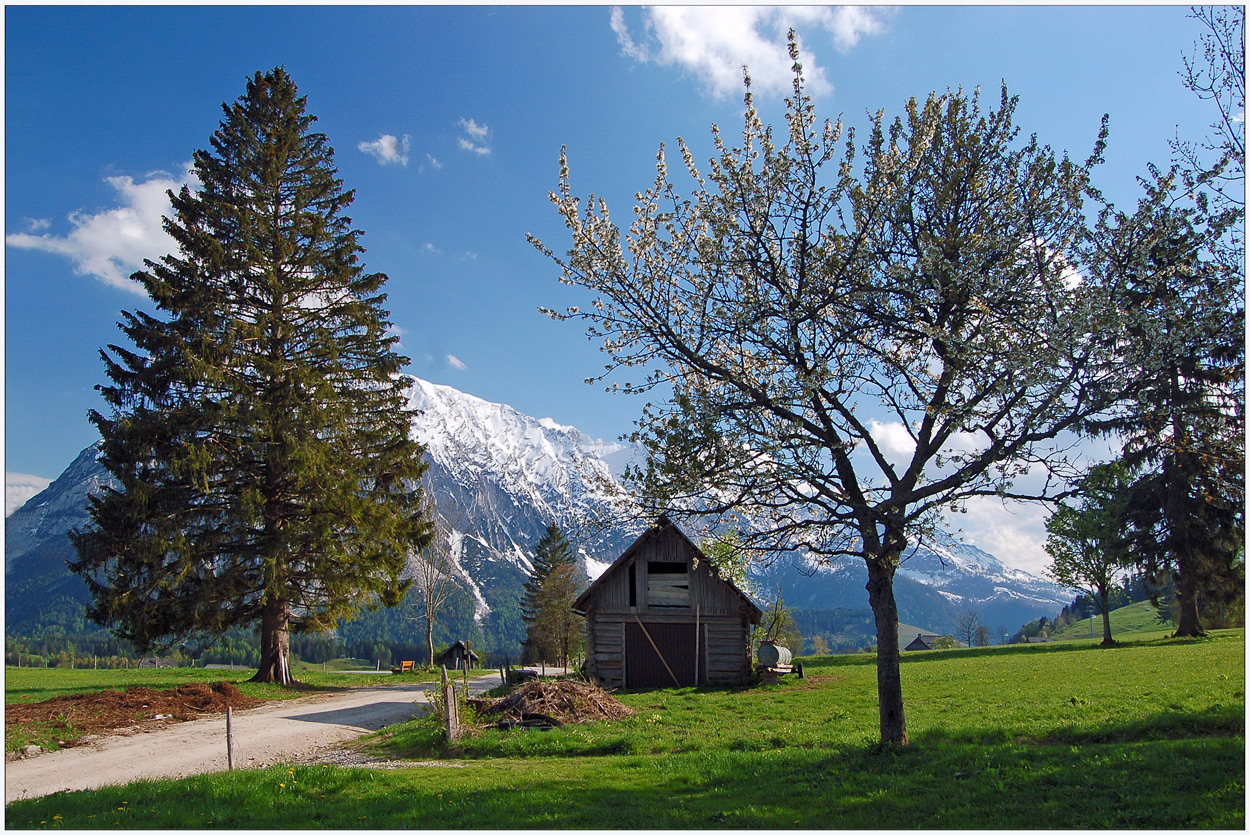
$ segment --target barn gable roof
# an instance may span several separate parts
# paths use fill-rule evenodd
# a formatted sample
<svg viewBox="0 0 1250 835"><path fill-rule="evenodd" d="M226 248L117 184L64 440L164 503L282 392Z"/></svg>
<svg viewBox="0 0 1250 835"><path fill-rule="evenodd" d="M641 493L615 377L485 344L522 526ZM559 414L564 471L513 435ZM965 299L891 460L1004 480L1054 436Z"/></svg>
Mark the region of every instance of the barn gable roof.
<svg viewBox="0 0 1250 835"><path fill-rule="evenodd" d="M662 515L576 599L572 607L574 611L584 614L588 602L607 579L625 566L634 554L643 548L652 540L670 533L677 535L706 565L712 575L741 598L751 614L751 621L757 624L764 614L761 609L742 591L730 581L722 576L717 568L685 534L682 530L667 517Z"/></svg>

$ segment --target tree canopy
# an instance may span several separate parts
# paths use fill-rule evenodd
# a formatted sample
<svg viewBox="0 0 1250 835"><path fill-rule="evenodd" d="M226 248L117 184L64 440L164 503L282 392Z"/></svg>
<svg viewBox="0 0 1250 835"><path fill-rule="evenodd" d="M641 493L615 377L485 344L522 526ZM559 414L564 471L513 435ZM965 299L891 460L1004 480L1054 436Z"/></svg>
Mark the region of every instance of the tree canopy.
<svg viewBox="0 0 1250 835"><path fill-rule="evenodd" d="M1236 584L1244 552L1245 410L1245 357L1244 255L1230 260L1227 250L1229 227L1241 222L1223 211L1212 213L1176 190L1175 174L1152 171L1152 179L1143 183L1145 194L1132 214L1108 209L1098 223L1097 251L1091 265L1111 289L1110 301L1123 311L1121 329L1112 332L1121 394L1116 406L1090 425L1123 443L1123 461L1136 478L1131 510L1138 543L1136 561L1151 574L1174 573L1179 605L1177 635L1199 635L1197 593Z"/></svg>
<svg viewBox="0 0 1250 835"><path fill-rule="evenodd" d="M536 546L533 569L525 584L521 601L522 618L526 626L525 653L533 661L548 659L566 662L584 646L583 623L571 608L580 591L581 579L574 548L557 525L551 524Z"/></svg>
<svg viewBox="0 0 1250 835"><path fill-rule="evenodd" d="M564 257L535 242L562 267L562 280L593 292L591 305L551 315L584 320L611 359L608 369L644 367L643 389L672 395L644 407L635 436L650 456L633 481L657 508L736 522L746 545L769 553L796 549L821 560L850 555L865 560L878 635L878 677L882 741L906 743L893 582L899 563L944 512L975 496L1033 497L1047 488L1014 489L1035 463L1062 464L1063 436L1098 408L1104 369L1094 338L1111 315L1095 282L1076 279L1089 226L1082 210L1091 167L1101 159L1102 134L1084 164L1057 155L1033 136L1022 142L1013 121L1017 101L1003 89L998 108L983 113L978 92L952 91L909 102L893 122L878 112L861 147L840 122L817 123L792 43L796 75L782 140L762 123L748 86L742 144L732 148L714 127L715 155L703 174L684 142L678 142L693 190L679 197L661 147L654 184L640 195L629 230L622 234L602 199L573 197L566 154L554 202L573 237Z"/></svg>
<svg viewBox="0 0 1250 835"><path fill-rule="evenodd" d="M1110 621L1110 603L1117 579L1130 563L1129 515L1130 485L1124 466L1118 463L1094 465L1078 486L1080 505L1060 504L1045 523L1048 536L1045 547L1052 560L1049 572L1056 582L1068 587L1087 589L1098 603L1103 617L1103 645L1113 645Z"/></svg>
<svg viewBox="0 0 1250 835"><path fill-rule="evenodd" d="M363 271L359 235L344 212L354 196L337 177L328 138L310 128L314 120L288 74L278 68L253 75L239 101L228 105L209 149L194 152L194 173L201 186L171 195L174 216L164 223L179 249L133 275L152 298L158 313L124 312L121 329L135 347L112 345L101 352L111 384L100 388L110 411L90 413L102 436L101 460L120 486L91 499L92 526L72 534L79 556L72 569L84 576L94 598L91 616L141 647L219 635L234 626L261 624L260 680L289 681L289 633L327 630L378 598L392 606L406 589L399 576L428 533L418 507L422 450L411 438L403 365L384 307L386 275Z"/></svg>

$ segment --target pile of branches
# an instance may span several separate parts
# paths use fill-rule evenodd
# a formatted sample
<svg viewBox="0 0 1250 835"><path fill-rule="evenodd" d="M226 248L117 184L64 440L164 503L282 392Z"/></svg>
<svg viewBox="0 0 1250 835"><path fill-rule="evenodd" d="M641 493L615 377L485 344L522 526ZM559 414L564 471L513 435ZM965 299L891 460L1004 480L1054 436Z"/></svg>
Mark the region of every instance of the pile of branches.
<svg viewBox="0 0 1250 835"><path fill-rule="evenodd" d="M481 717L497 718L499 727L556 727L566 724L605 720L617 720L633 716L635 711L615 699L597 685L575 679L534 680L525 683L503 698L490 701L480 706L478 712Z"/></svg>

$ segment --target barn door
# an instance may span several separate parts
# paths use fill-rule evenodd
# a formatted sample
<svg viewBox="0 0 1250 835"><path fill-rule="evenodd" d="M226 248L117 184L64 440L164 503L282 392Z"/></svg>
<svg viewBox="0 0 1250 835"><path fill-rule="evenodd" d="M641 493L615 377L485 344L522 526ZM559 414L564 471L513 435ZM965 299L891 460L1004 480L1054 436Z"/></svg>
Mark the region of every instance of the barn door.
<svg viewBox="0 0 1250 835"><path fill-rule="evenodd" d="M630 689L695 686L695 625L691 623L680 624L654 623L643 624L626 621L625 636L626 687ZM703 653L701 648L699 655L702 660ZM679 684L674 684L673 675Z"/></svg>

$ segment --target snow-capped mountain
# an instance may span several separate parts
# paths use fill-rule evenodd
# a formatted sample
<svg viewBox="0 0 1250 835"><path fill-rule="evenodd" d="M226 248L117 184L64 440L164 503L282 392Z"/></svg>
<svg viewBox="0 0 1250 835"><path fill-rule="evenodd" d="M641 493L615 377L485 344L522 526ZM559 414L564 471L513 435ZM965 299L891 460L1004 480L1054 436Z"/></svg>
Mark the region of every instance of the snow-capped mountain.
<svg viewBox="0 0 1250 835"><path fill-rule="evenodd" d="M472 620L496 636L518 635L517 603L536 545L548 525L557 523L576 544L588 578L597 577L637 536L648 522L632 514L618 482L619 466L637 451L620 444L595 440L575 428L527 416L506 405L492 403L448 387L417 380L411 391L411 404L420 411L411 434L426 447L430 467L423 485L450 530L460 580L472 598ZM896 590L902 621L937 631L949 631L962 608L975 607L988 624L1014 629L1039 615L1052 615L1072 598L1072 592L1026 572L1008 568L990 554L947 537L918 548L898 572ZM90 446L54 482L6 519L7 626L38 614L54 590L80 608L86 591L63 563L73 554L65 533L89 522L85 497L109 479ZM851 561L824 567L811 566L789 554L771 566L754 571L757 589L770 596L779 585L788 604L801 609L867 609L864 565Z"/></svg>
<svg viewBox="0 0 1250 835"><path fill-rule="evenodd" d="M641 533L644 523L630 518L608 459L629 452L623 445L595 440L573 427L561 425L548 418L536 419L507 406L482 400L449 387L417 380L411 392L411 404L422 413L414 420L412 437L424 445L430 465L424 487L434 498L439 513L453 531L454 552L478 602L478 618L503 600L515 595L530 570L534 549L549 524L557 524L578 546L583 566L589 578L595 578Z"/></svg>
<svg viewBox="0 0 1250 835"><path fill-rule="evenodd" d="M990 629L1003 627L1013 633L1021 624L1043 615L1050 617L1073 600L1074 591L1022 570L1009 568L992 555L940 531L908 552L895 576L894 591L902 621L942 633L952 632L961 611L974 608ZM795 555L787 555L755 574L756 587L771 591L780 586L786 604L802 609L867 608L867 570L861 561L845 558L822 566Z"/></svg>

